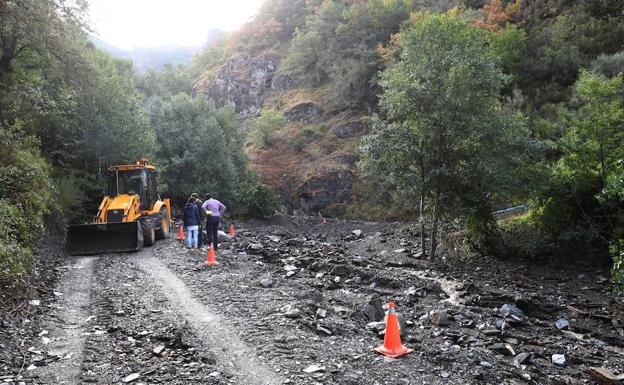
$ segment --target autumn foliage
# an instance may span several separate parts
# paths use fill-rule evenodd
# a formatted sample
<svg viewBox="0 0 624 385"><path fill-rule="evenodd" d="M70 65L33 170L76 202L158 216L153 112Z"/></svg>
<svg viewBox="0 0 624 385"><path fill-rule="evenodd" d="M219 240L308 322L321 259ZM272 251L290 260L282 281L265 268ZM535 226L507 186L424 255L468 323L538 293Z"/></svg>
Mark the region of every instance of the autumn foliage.
<svg viewBox="0 0 624 385"><path fill-rule="evenodd" d="M521 0L516 0L508 4L504 7L501 2L501 0L491 0L482 7L483 19L478 19L474 21L474 25L492 31L497 31L503 28L508 21L520 10L521 4Z"/></svg>

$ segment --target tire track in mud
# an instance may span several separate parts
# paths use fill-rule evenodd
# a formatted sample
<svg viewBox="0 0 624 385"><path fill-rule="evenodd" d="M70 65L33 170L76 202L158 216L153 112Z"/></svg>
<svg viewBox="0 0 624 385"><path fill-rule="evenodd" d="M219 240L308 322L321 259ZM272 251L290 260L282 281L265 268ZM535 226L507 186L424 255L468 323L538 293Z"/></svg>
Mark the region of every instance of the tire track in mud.
<svg viewBox="0 0 624 385"><path fill-rule="evenodd" d="M40 384L52 384L56 385L75 384L79 382L80 374L85 346L84 326L87 319L87 311L89 306L93 281L93 275L94 257L83 257L75 260L67 266L68 272L56 289L61 293L60 298L45 327L47 334L42 331L42 338L40 344L34 348L46 351L48 356L61 357L58 361L49 362L47 366L36 367L33 371L33 377L38 377L35 383Z"/></svg>
<svg viewBox="0 0 624 385"><path fill-rule="evenodd" d="M237 379L234 383L266 385L283 383L284 379L269 370L264 363L260 362L258 358L248 346L229 327L230 323L216 314L195 298L183 281L151 253L136 260L137 265L145 272L149 274L160 286L170 302L178 306L181 314L190 324L196 333L217 355L217 363L231 371Z"/></svg>
<svg viewBox="0 0 624 385"><path fill-rule="evenodd" d="M173 303L167 299L160 286L152 277L137 266L137 262L152 252L149 248L136 253L108 255L100 256L94 267L95 282L93 286L90 306L92 319L85 333L87 336L81 375L81 383L108 384L118 384L131 375L140 383L178 385L186 384L225 385L233 376L227 369L216 366L215 353L192 329Z"/></svg>

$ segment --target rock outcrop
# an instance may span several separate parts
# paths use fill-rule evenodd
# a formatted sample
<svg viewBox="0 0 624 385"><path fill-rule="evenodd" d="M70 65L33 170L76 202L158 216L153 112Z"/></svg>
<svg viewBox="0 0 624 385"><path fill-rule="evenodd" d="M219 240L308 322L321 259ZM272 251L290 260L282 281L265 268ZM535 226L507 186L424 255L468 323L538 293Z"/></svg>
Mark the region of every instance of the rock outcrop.
<svg viewBox="0 0 624 385"><path fill-rule="evenodd" d="M284 112L284 115L291 121L307 124L316 123L321 122L324 112L323 108L319 105L315 103L311 102L303 102L295 105Z"/></svg>
<svg viewBox="0 0 624 385"><path fill-rule="evenodd" d="M193 88L193 95L212 99L218 107L222 106L228 103L233 103L239 116L244 119L255 116L274 87L286 87L293 83L286 80L279 81L277 85L273 85L274 75L280 60L280 56L273 53L266 53L257 57L252 58L246 55L241 55L230 59L213 73L206 74L196 82Z"/></svg>
<svg viewBox="0 0 624 385"><path fill-rule="evenodd" d="M365 131L365 125L360 121L352 121L354 122L349 122L338 125L332 128L332 132L336 135L337 138L343 139L353 137Z"/></svg>
<svg viewBox="0 0 624 385"><path fill-rule="evenodd" d="M337 205L347 202L351 198L353 185L355 180L355 174L350 170L331 170L319 174L305 181L298 189L300 201L300 207L304 212L311 213L321 212L327 215L336 215L341 213L336 212Z"/></svg>

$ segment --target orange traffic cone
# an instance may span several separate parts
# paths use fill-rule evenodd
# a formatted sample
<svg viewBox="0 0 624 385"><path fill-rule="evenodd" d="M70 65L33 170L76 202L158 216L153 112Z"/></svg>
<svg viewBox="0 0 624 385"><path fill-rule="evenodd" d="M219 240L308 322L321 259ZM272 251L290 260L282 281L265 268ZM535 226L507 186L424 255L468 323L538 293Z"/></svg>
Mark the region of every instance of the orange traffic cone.
<svg viewBox="0 0 624 385"><path fill-rule="evenodd" d="M178 240L184 240L185 236L184 233L183 226L181 226L179 227L178 236Z"/></svg>
<svg viewBox="0 0 624 385"><path fill-rule="evenodd" d="M214 248L212 242L207 255L207 259L205 263L206 266L216 265L217 263Z"/></svg>
<svg viewBox="0 0 624 385"><path fill-rule="evenodd" d="M385 336L384 337L384 344L377 347L374 350L386 356L396 358L412 352L413 350L402 345L400 336L398 320L395 308L394 302L390 302L387 316Z"/></svg>
<svg viewBox="0 0 624 385"><path fill-rule="evenodd" d="M236 232L233 224L231 224L229 228L229 235L233 237L235 236Z"/></svg>

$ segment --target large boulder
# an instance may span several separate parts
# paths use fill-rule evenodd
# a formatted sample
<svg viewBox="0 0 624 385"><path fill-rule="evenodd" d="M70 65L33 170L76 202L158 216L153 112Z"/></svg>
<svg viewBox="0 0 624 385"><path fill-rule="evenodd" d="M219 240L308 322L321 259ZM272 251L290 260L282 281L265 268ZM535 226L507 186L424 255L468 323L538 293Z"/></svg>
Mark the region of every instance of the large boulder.
<svg viewBox="0 0 624 385"><path fill-rule="evenodd" d="M304 102L295 105L284 112L284 115L289 119L287 120L305 124L318 123L322 119L324 112L321 106L315 103L311 102Z"/></svg>
<svg viewBox="0 0 624 385"><path fill-rule="evenodd" d="M358 121L352 121L354 122L349 122L338 125L332 128L332 132L339 138L343 139L352 137L360 133L364 132L365 127L362 122Z"/></svg>

